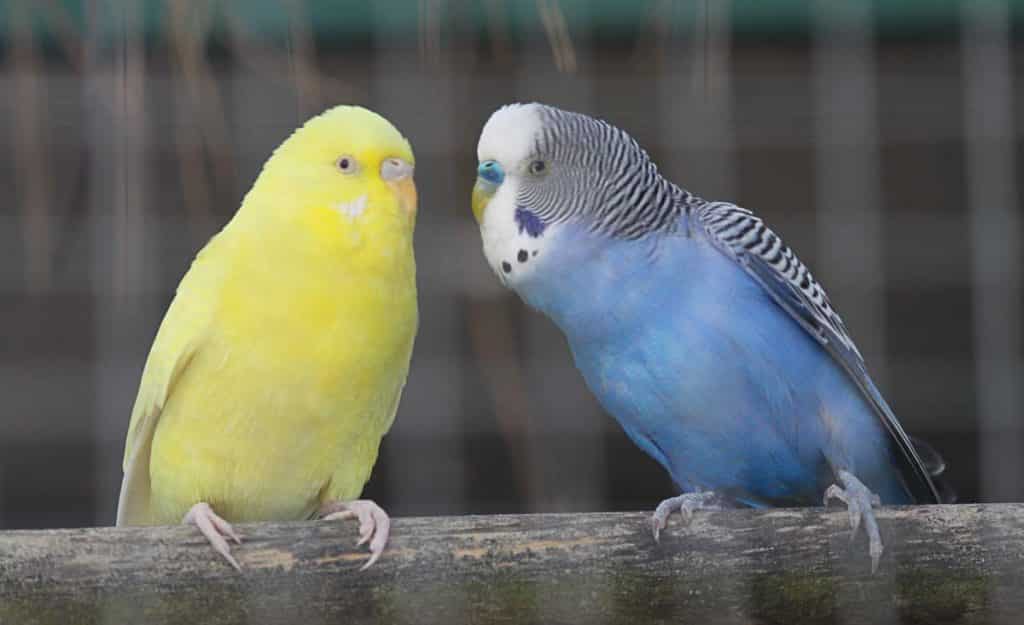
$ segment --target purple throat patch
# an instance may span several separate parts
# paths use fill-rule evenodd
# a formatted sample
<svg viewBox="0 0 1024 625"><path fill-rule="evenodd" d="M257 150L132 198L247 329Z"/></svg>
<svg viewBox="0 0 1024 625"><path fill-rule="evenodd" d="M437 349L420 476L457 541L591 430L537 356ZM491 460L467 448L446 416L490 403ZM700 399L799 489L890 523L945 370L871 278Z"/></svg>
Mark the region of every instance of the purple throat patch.
<svg viewBox="0 0 1024 625"><path fill-rule="evenodd" d="M548 225L543 221L533 212L525 208L517 206L515 212L514 218L518 228L518 233L521 234L525 231L528 236L532 238L536 238L542 235Z"/></svg>

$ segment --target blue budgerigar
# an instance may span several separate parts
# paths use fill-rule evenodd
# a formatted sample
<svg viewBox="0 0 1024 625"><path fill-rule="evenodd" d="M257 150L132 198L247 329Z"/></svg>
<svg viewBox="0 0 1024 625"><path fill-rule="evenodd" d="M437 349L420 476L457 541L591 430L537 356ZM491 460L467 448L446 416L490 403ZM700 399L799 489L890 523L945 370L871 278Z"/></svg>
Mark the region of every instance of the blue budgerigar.
<svg viewBox="0 0 1024 625"><path fill-rule="evenodd" d="M752 212L730 203L704 200L663 178L644 150L627 133L595 118L535 103L507 105L494 113L484 127L478 145L479 168L472 200L487 260L502 282L561 327L586 383L631 439L669 472L683 494L661 502L651 519L656 539L675 509L689 517L695 509L728 505L764 506L816 505L834 498L846 503L854 532L863 520L874 571L883 548L872 507L880 504L935 503L941 499L931 475L942 469L934 452L911 441L876 388L857 349L825 292L788 246Z"/></svg>

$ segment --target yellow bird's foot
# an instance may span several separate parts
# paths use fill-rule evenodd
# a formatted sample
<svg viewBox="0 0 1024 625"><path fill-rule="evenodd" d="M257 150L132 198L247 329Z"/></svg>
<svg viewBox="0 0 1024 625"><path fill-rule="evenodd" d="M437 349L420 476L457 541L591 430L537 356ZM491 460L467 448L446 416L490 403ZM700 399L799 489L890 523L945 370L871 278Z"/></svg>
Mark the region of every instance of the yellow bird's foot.
<svg viewBox="0 0 1024 625"><path fill-rule="evenodd" d="M236 570L241 571L241 567L231 553L231 549L225 537L229 537L240 545L242 540L229 523L215 513L207 502L199 502L192 507L182 520L182 524L194 524L207 539L213 548L225 558Z"/></svg>
<svg viewBox="0 0 1024 625"><path fill-rule="evenodd" d="M319 514L323 520L331 520L357 518L359 522L359 532L360 536L356 546L360 546L369 541L370 558L359 570L365 570L374 564L383 552L389 537L390 529L390 519L386 512L371 500L357 500L346 502L328 502L321 507Z"/></svg>

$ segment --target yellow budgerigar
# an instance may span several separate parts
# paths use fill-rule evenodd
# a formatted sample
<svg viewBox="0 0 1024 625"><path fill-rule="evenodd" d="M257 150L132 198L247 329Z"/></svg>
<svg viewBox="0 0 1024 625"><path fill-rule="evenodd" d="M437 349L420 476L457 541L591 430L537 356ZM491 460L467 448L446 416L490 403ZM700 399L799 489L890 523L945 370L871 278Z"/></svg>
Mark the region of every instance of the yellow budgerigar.
<svg viewBox="0 0 1024 625"><path fill-rule="evenodd" d="M157 334L144 369L127 436L117 525L193 523L232 565L239 568L226 539L241 542L230 522L322 518L357 518L360 525L360 544L369 541L368 567L382 554L391 525L385 512L372 501L357 499L370 475L382 437L391 426L406 378L418 322L413 237L417 200L413 179L414 159L409 143L385 118L358 106L337 106L308 121L273 152L233 219L200 251L179 286Z"/></svg>

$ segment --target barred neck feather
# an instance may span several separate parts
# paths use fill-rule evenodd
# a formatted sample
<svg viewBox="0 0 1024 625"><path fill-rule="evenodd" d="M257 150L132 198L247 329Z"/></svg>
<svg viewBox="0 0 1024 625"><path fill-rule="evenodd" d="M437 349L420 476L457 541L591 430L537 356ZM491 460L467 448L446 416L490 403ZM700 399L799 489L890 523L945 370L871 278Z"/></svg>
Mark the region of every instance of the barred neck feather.
<svg viewBox="0 0 1024 625"><path fill-rule="evenodd" d="M516 199L548 224L578 219L587 223L594 232L613 237L631 239L676 228L681 215L704 203L701 199L664 178L648 155L629 134L601 120L543 105L540 112L543 125L535 140L533 152L550 161L561 170L552 176L551 184L523 185Z"/></svg>

